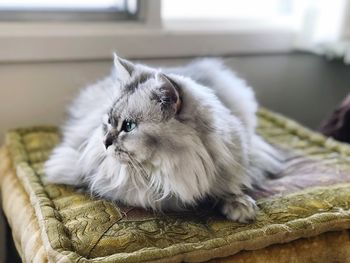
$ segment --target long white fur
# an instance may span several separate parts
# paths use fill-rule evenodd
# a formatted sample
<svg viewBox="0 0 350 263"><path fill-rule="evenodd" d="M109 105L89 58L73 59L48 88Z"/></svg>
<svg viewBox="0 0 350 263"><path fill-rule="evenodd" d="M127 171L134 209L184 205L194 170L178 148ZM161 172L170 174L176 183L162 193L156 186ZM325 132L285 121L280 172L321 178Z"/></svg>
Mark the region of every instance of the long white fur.
<svg viewBox="0 0 350 263"><path fill-rule="evenodd" d="M129 164L119 161L115 154L117 146L113 145L106 150L103 143L105 135L101 127L105 120L106 114L122 93L123 87L129 80L129 73L116 57L115 68L109 77L83 90L73 103L69 111L70 117L63 129L63 141L53 152L45 166L46 178L48 182L88 187L94 194L130 205L161 210L173 209L177 210L194 205L207 196L217 198L222 204L222 212L230 219L245 222L255 218L256 207L254 201L244 193L244 189L251 187L251 183L262 181L264 172L276 173L280 167L280 163L274 158L276 154L274 149L255 134L257 103L252 90L217 60L205 60L197 61L184 67L162 70L167 74L180 86L183 92L185 104L181 113L184 122L172 118L164 124L144 124L133 134L123 135L126 139L123 144L124 148L136 153L135 158ZM157 85L161 85L159 77L147 82L133 94L127 106L132 108L156 119L157 105L143 105L143 98L149 96ZM205 114L210 115L214 130L199 136L200 130L195 122ZM144 136L142 129L153 134L159 141L157 148L147 147L143 143ZM140 72L151 72L157 75L160 71L141 65L135 65L133 74ZM126 116L132 112L125 111Z"/></svg>

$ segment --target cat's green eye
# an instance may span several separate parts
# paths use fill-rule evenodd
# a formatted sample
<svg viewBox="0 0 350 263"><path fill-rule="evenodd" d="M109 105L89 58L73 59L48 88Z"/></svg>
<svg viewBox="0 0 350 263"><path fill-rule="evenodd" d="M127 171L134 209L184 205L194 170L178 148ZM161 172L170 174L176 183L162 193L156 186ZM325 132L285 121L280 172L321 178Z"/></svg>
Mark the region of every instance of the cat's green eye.
<svg viewBox="0 0 350 263"><path fill-rule="evenodd" d="M125 120L123 123L122 130L126 132L129 132L136 128L136 126L137 126L135 122L130 120Z"/></svg>

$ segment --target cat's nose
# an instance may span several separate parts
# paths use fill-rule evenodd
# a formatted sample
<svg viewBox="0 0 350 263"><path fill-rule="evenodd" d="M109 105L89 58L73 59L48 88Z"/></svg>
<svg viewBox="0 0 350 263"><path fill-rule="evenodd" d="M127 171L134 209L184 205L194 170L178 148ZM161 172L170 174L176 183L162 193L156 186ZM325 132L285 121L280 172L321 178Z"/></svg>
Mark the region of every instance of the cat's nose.
<svg viewBox="0 0 350 263"><path fill-rule="evenodd" d="M114 140L113 136L112 136L108 134L105 139L104 144L107 150L108 148L108 147L112 145L113 144L113 140Z"/></svg>

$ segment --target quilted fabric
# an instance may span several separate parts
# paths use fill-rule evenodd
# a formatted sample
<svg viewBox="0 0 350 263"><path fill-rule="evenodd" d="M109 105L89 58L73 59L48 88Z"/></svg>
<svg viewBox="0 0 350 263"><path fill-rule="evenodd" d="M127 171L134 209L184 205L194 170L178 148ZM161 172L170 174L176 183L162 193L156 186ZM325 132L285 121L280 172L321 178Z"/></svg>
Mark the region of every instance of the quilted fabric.
<svg viewBox="0 0 350 263"><path fill-rule="evenodd" d="M8 134L6 144L18 178L28 196L33 207L41 233L41 240L48 259L54 262L141 262L153 261L158 262L179 262L183 261L196 262L232 255L242 250L252 250L262 248L272 244L283 243L303 237L314 236L327 231L350 228L350 213L349 209L350 193L350 149L347 145L338 143L308 130L289 120L261 109L259 116L259 133L268 140L288 153L290 157L288 161L282 178L268 181L269 191L258 191L253 194L258 198L259 211L257 220L254 224L244 225L226 220L209 207L202 207L195 211L177 214L156 214L132 207L124 207L104 200L94 199L67 186L51 185L44 185L40 179L43 175L42 166L52 148L60 141L56 128L39 128L19 129Z"/></svg>
<svg viewBox="0 0 350 263"><path fill-rule="evenodd" d="M41 239L40 230L37 217L35 215L33 207L26 192L17 177L12 166L11 160L9 155L5 148L1 148L0 151L0 188L2 203L2 207L12 230L12 237L18 252L23 260L23 262L47 262L48 258Z"/></svg>

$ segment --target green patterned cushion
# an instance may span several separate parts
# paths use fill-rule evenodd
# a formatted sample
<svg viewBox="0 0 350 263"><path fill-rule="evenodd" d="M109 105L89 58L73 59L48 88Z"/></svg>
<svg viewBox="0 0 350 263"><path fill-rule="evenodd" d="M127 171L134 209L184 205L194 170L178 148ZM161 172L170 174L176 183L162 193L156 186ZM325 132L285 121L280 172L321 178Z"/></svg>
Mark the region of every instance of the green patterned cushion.
<svg viewBox="0 0 350 263"><path fill-rule="evenodd" d="M49 259L55 262L146 262L150 261L165 262L179 262L183 261L196 262L232 255L242 250L251 250L265 247L271 244L288 242L302 237L313 236L328 231L350 228L350 183L350 147L312 132L290 120L265 110L259 110L259 133L270 142L287 152L289 156L282 178L269 181L269 191L258 191L254 193L258 200L259 212L255 223L245 225L229 221L210 208L202 207L193 212L179 213L157 214L137 208L119 206L111 202L92 198L69 187L61 185L46 185L42 183L43 165L53 147L59 142L59 135L56 128L44 127L18 129L7 134L6 144L18 177L29 197L40 227L42 240Z"/></svg>

